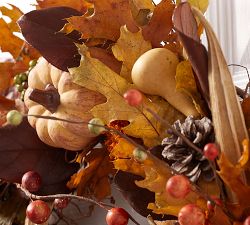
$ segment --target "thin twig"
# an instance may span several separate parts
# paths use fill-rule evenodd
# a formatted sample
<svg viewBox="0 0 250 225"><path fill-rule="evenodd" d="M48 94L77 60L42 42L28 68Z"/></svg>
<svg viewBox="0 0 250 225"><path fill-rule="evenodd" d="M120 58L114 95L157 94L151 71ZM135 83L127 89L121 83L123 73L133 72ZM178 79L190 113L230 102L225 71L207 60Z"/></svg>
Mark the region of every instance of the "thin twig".
<svg viewBox="0 0 250 225"><path fill-rule="evenodd" d="M150 225L156 225L156 224L153 219L151 215L149 215L148 214L147 219Z"/></svg>
<svg viewBox="0 0 250 225"><path fill-rule="evenodd" d="M70 194L59 194L42 196L33 194L28 191L27 189L23 188L20 184L16 184L17 188L18 188L25 193L25 195L31 199L42 200L46 201L53 200L57 198L62 199L66 198L73 199L77 199L77 200L89 202L93 204L97 205L103 209L104 209L107 211L109 211L109 209L105 207L107 206L110 207L114 207L102 202L98 202L93 199L81 196L78 196ZM134 224L139 225L140 225L132 216L132 215L128 213L129 217Z"/></svg>
<svg viewBox="0 0 250 225"><path fill-rule="evenodd" d="M163 124L169 129L171 129L174 134L179 137L182 138L183 141L190 147L199 153L203 155L203 151L195 145L187 138L185 136L175 129L174 129L170 123L163 119L150 109L148 108L145 109L152 114L157 120Z"/></svg>

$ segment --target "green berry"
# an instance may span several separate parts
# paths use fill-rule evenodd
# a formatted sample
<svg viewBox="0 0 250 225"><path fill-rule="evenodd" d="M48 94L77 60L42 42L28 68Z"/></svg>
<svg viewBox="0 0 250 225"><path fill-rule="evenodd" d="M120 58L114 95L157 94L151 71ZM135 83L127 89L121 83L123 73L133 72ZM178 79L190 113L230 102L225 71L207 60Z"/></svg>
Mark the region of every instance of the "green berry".
<svg viewBox="0 0 250 225"><path fill-rule="evenodd" d="M19 75L16 75L14 78L14 84L19 85L23 82L22 81Z"/></svg>
<svg viewBox="0 0 250 225"><path fill-rule="evenodd" d="M29 76L25 73L20 73L22 74L19 74L20 79L23 81L27 81L28 77Z"/></svg>
<svg viewBox="0 0 250 225"><path fill-rule="evenodd" d="M19 92L22 92L23 90L23 86L18 84L17 83L16 87Z"/></svg>
<svg viewBox="0 0 250 225"><path fill-rule="evenodd" d="M24 89L21 93L21 97L20 97L22 101L24 101L24 97L26 89L25 91Z"/></svg>
<svg viewBox="0 0 250 225"><path fill-rule="evenodd" d="M22 85L23 89L27 89L28 87L28 85L27 81L23 81L25 82L22 82Z"/></svg>
<svg viewBox="0 0 250 225"><path fill-rule="evenodd" d="M35 60L31 60L29 63L29 67L32 69L37 63L37 60L33 59Z"/></svg>
<svg viewBox="0 0 250 225"><path fill-rule="evenodd" d="M6 118L8 123L12 125L19 126L17 125L21 124L22 120L23 120L23 116L19 111L15 110L12 110L8 112Z"/></svg>
<svg viewBox="0 0 250 225"><path fill-rule="evenodd" d="M89 131L94 134L97 135L101 134L102 132L106 130L107 129L103 126L105 125L103 121L101 119L97 118L94 118L90 120L88 126Z"/></svg>
<svg viewBox="0 0 250 225"><path fill-rule="evenodd" d="M135 148L133 151L133 155L135 159L135 160L139 161L143 161L147 159L148 156L146 155L148 154L138 148Z"/></svg>

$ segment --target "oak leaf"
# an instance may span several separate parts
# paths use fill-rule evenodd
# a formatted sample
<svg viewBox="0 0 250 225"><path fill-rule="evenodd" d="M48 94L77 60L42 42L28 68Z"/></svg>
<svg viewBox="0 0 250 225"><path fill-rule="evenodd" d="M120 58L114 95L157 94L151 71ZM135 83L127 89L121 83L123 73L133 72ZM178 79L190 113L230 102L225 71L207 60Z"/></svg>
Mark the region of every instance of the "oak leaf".
<svg viewBox="0 0 250 225"><path fill-rule="evenodd" d="M141 188L145 188L154 193L155 193L155 203L151 202L148 206L148 209L154 210L152 211L157 214L172 215L177 216L180 209L186 204L192 202L197 204L201 207L205 209L206 207L206 201L194 192L190 192L186 198L182 199L177 199L170 196L166 191L166 183L169 178L173 176L172 172L167 164L163 161L153 156L148 151L148 155L147 159L142 162L139 162L134 159L133 154L134 146L126 140L120 138L117 144L111 152L110 156L116 158L113 162L116 169L131 173L143 177L144 179L139 181L135 181L136 185ZM205 194L218 196L219 192L219 189L215 182L205 182L200 180L198 184L200 188Z"/></svg>
<svg viewBox="0 0 250 225"><path fill-rule="evenodd" d="M21 48L22 48L23 42L22 40L13 34L8 25L1 17L0 20L0 45L1 51L6 52L10 52L14 58L17 58L19 56Z"/></svg>
<svg viewBox="0 0 250 225"><path fill-rule="evenodd" d="M122 67L120 74L123 77L129 82L132 83L131 74L132 69L135 62L141 55L152 48L150 42L144 40L142 35L142 31L140 30L139 32L135 33L130 32L126 27L127 26L122 26L120 30L120 36L116 43L112 48L112 50L114 55L118 60L123 62Z"/></svg>
<svg viewBox="0 0 250 225"><path fill-rule="evenodd" d="M92 115L101 119L107 124L115 120L126 120L130 122L128 126L124 128L124 132L128 135L138 138L143 138L145 144L149 146L153 145L160 140L160 134L166 133L163 126L144 108L147 107L154 111L164 118L168 118L171 123L181 117L183 116L165 101L151 96L151 101L145 97L142 105L137 107L131 107L124 101L123 94L128 90L135 87L133 85L128 83L127 81L97 59L91 58L89 51L85 45L79 46L79 51L82 56L79 68L70 68L69 70L73 77L74 82L91 90L97 91L104 95L107 99L107 102L103 104L97 105L91 110Z"/></svg>
<svg viewBox="0 0 250 225"><path fill-rule="evenodd" d="M113 171L113 166L109 159L109 156L107 150L100 148L95 148L85 157L84 161L88 164L85 168L81 168L77 173L73 175L67 185L71 189L77 188L77 195L84 196L94 196L97 200L101 200L111 194L111 191L109 178L109 174L113 174L114 170Z"/></svg>
<svg viewBox="0 0 250 225"><path fill-rule="evenodd" d="M11 9L8 8L4 6L0 7L0 11L2 14L3 15L8 17L12 20L8 23L8 26L11 32L19 32L19 28L16 22L17 22L17 21L23 14L23 12L17 7L11 4L8 5L11 6Z"/></svg>
<svg viewBox="0 0 250 225"><path fill-rule="evenodd" d="M129 0L92 0L88 2L94 3L94 12L92 15L86 14L82 16L77 16L71 17L67 19L69 23L65 28L65 30L70 30L74 29L81 32L83 39L94 38L102 38L111 40L115 41L119 38L120 32L120 27L126 24L128 28L131 32L137 32L138 29L133 19L132 14L130 9Z"/></svg>
<svg viewBox="0 0 250 225"><path fill-rule="evenodd" d="M200 94L197 88L195 78L193 72L191 63L188 61L183 61L179 63L176 70L176 90L182 92L192 98L194 104L197 110L200 114L202 116L208 115L207 114L206 110L206 106L205 104L201 98Z"/></svg>
<svg viewBox="0 0 250 225"><path fill-rule="evenodd" d="M88 8L92 7L92 4L84 0L73 0L75 1L69 0L37 0L37 9L41 9L45 8L56 7L63 6L72 8L77 10L82 13L84 13L86 12Z"/></svg>
<svg viewBox="0 0 250 225"><path fill-rule="evenodd" d="M150 41L153 47L162 47L162 42L164 41L168 42L168 41L172 42L177 40L173 39L175 40L169 40L174 37L170 34L173 28L172 17L175 6L175 5L172 0L163 0L154 9L152 17L147 25L142 28L143 30L142 29L143 36L146 41Z"/></svg>

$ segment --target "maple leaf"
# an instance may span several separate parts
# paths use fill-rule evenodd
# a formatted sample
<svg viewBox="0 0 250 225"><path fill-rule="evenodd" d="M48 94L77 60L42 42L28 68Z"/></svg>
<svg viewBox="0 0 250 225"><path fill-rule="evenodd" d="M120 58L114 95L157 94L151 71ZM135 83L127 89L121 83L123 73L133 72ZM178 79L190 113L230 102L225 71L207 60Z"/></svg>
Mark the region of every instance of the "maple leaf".
<svg viewBox="0 0 250 225"><path fill-rule="evenodd" d="M23 14L23 12L17 7L11 4L7 4L13 9L10 9L4 6L0 7L0 11L2 14L3 15L8 17L12 20L8 23L8 26L11 32L19 32L19 28L16 22L17 22L17 21Z"/></svg>
<svg viewBox="0 0 250 225"><path fill-rule="evenodd" d="M183 61L179 63L176 70L176 90L184 93L191 97L195 106L195 107L199 113L203 116L208 115L208 113L206 109L206 105L203 100L202 100L197 88L196 83L191 64L189 61Z"/></svg>
<svg viewBox="0 0 250 225"><path fill-rule="evenodd" d="M151 146L158 142L159 144L160 133L165 133L164 127L144 108L147 107L154 111L161 116L168 119L172 123L179 118L183 118L183 115L176 110L165 101L156 97L155 98L151 96L150 101L145 97L142 105L138 107L131 107L123 100L123 94L128 90L135 87L131 84L130 84L123 78L117 74L100 61L91 57L85 45L81 45L79 48L79 52L82 56L79 68L71 68L69 70L73 77L74 82L91 90L94 90L101 93L107 98L107 102L103 104L97 105L91 110L92 115L101 119L107 124L115 120L126 120L130 122L128 126L124 128L125 134L138 138L143 138L144 144Z"/></svg>
<svg viewBox="0 0 250 225"><path fill-rule="evenodd" d="M162 47L161 42L163 41L170 42L177 41L175 40L169 40L173 38L174 37L170 34L173 28L172 17L175 6L175 5L172 0L163 0L154 9L152 17L149 22L146 26L142 27L143 31L142 29L143 36L146 41L150 41L153 47Z"/></svg>
<svg viewBox="0 0 250 225"><path fill-rule="evenodd" d="M95 148L85 157L84 161L89 164L84 168L80 169L77 173L73 175L67 185L71 189L77 188L77 195L84 196L94 196L97 200L101 200L111 194L110 182L108 176L114 172L112 163L110 162L109 157L107 150L100 148Z"/></svg>
<svg viewBox="0 0 250 225"><path fill-rule="evenodd" d="M209 0L188 0L185 2L187 2L191 5L198 8L201 12L205 13L207 9L209 4ZM180 0L177 0L176 3L179 4L183 1Z"/></svg>
<svg viewBox="0 0 250 225"><path fill-rule="evenodd" d="M69 7L77 10L82 13L84 13L86 12L88 8L92 7L92 4L84 0L73 0L75 1L69 0L37 0L37 7L38 9L54 7L61 6Z"/></svg>
<svg viewBox="0 0 250 225"><path fill-rule="evenodd" d="M131 32L137 32L138 29L133 19L132 14L130 9L129 0L92 0L88 2L95 4L94 5L94 13L91 15L86 14L82 16L77 16L71 17L67 19L69 23L65 28L65 30L70 30L70 31L74 29L81 32L83 39L94 38L102 38L111 40L115 41L119 38L120 32L120 27L126 24L128 28Z"/></svg>
<svg viewBox="0 0 250 225"><path fill-rule="evenodd" d="M132 83L131 74L132 69L134 64L139 57L144 53L152 48L151 44L143 39L142 32L141 30L136 33L133 33L129 31L126 27L127 26L122 26L120 30L120 37L112 48L112 51L114 55L118 60L123 62L122 67L120 74L124 78L131 83Z"/></svg>

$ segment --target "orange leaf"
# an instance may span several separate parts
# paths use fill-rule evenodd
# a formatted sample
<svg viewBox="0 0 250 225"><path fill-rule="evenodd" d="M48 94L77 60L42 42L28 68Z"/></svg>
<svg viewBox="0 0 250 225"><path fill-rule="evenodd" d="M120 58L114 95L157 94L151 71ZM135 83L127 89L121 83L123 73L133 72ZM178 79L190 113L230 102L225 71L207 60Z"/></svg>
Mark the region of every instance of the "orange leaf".
<svg viewBox="0 0 250 225"><path fill-rule="evenodd" d="M12 9L10 9L4 6L0 7L0 10L3 15L8 17L12 20L11 21L9 24L8 22L8 26L11 32L19 32L19 28L16 22L17 22L17 21L23 14L21 10L17 7L11 4L8 5L10 5Z"/></svg>
<svg viewBox="0 0 250 225"><path fill-rule="evenodd" d="M173 11L175 7L175 5L172 0L164 0L159 4L158 4L154 10L153 15L149 23L144 27L143 28L143 35L146 41L151 41L152 46L155 47L160 47L161 45L160 43L163 41L168 41L170 37L174 37L169 33L172 31L173 27L172 19Z"/></svg>
<svg viewBox="0 0 250 225"><path fill-rule="evenodd" d="M244 167L247 163L249 147L248 146L248 140L244 140L243 144L244 152L239 162L235 165L233 165L225 155L226 154L222 153L218 161L218 164L220 168L220 170L218 173L223 181L230 189L235 195L235 196L237 203L236 207L235 208L232 204L231 206L231 210L234 214L236 217L240 218L246 209L250 207L250 186L244 184L243 179L241 175L243 170L243 165Z"/></svg>
<svg viewBox="0 0 250 225"><path fill-rule="evenodd" d="M10 82L13 75L12 66L13 68L13 63L7 62L5 63L0 63L0 93L4 91L10 86Z"/></svg>
<svg viewBox="0 0 250 225"><path fill-rule="evenodd" d="M7 23L1 18L0 21L0 46L2 51L5 52L10 52L14 58L18 57L21 48L23 44L23 41L14 35L11 31Z"/></svg>
<svg viewBox="0 0 250 225"><path fill-rule="evenodd" d="M86 196L95 196L99 200L100 200L111 194L109 179L108 175L113 173L113 166L109 159L108 152L104 149L93 149L90 154L86 155L85 161L89 164L84 168L80 169L77 173L72 176L70 181L66 185L71 189L77 188L77 195Z"/></svg>
<svg viewBox="0 0 250 225"><path fill-rule="evenodd" d="M115 41L119 38L120 34L120 27L126 24L128 29L132 32L137 32L138 30L133 19L129 3L129 0L92 0L88 2L94 3L94 13L91 15L86 14L82 16L74 16L67 19L70 24L65 25L65 30L73 30L68 27L73 27L73 29L80 31L83 39L94 38L103 38Z"/></svg>
<svg viewBox="0 0 250 225"><path fill-rule="evenodd" d="M37 0L37 4L38 4L37 8L39 9L43 8L47 8L59 6L64 6L73 8L83 13L85 13L89 7L90 8L93 5L89 3L84 0L50 0Z"/></svg>
<svg viewBox="0 0 250 225"><path fill-rule="evenodd" d="M0 95L0 111L7 111L12 109L15 108L15 101L8 99L3 96Z"/></svg>

